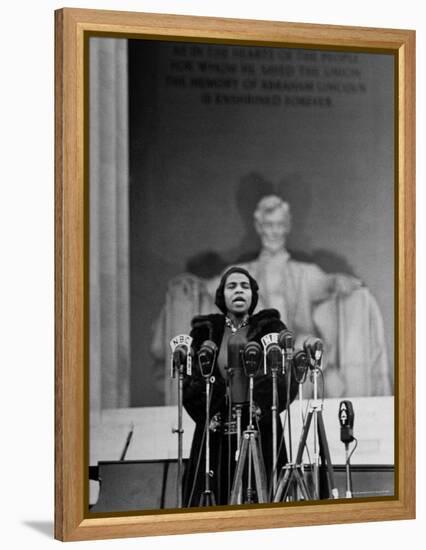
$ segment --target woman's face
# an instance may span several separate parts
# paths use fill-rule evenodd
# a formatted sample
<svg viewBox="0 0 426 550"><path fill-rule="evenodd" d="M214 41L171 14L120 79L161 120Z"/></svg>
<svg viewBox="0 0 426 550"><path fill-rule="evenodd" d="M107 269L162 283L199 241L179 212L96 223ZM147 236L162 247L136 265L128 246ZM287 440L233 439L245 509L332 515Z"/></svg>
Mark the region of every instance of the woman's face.
<svg viewBox="0 0 426 550"><path fill-rule="evenodd" d="M227 278L224 288L224 292L225 304L228 312L238 316L242 316L248 313L252 299L252 292L249 279L244 273L233 272Z"/></svg>

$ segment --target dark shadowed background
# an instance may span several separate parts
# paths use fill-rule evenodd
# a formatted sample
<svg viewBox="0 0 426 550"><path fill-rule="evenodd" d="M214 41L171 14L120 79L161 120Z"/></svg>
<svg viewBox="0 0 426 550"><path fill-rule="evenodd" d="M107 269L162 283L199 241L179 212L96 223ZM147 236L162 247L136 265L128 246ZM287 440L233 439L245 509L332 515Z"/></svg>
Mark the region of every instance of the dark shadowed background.
<svg viewBox="0 0 426 550"><path fill-rule="evenodd" d="M317 263L326 271L351 273L361 278L376 297L384 318L389 357L393 361L394 207L394 58L390 55L360 53L129 40L129 58L130 289L131 373L130 402L132 406L161 404L161 396L153 383L153 365L149 352L153 323L163 304L168 280L186 270L202 276L212 276L230 262L256 255L260 246L252 224L252 214L257 201L265 194L277 193L292 204L293 226L288 246L295 257Z"/></svg>

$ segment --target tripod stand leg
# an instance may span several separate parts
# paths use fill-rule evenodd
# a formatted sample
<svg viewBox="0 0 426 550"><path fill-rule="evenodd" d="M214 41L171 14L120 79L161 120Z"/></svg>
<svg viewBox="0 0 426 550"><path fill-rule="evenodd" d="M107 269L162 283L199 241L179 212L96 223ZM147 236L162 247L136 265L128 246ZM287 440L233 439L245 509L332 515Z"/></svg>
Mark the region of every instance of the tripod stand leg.
<svg viewBox="0 0 426 550"><path fill-rule="evenodd" d="M302 434L299 443L295 464L298 465L302 464L304 451L313 415L312 409L308 414L306 420L305 425L304 423Z"/></svg>
<svg viewBox="0 0 426 550"><path fill-rule="evenodd" d="M291 469L287 469L285 474L279 482L277 491L274 497L274 502L286 501L285 500L292 485L294 477L296 477L296 482L303 496L307 500L311 499L305 480L302 475L297 469L302 466L303 459L303 455L312 419L313 415L313 410L310 410L307 416L299 442L296 458L296 463L290 466Z"/></svg>
<svg viewBox="0 0 426 550"><path fill-rule="evenodd" d="M328 482L330 491L333 498L338 498L338 490L335 484L333 466L332 467L331 457L327 440L326 435L324 423L321 411L318 411L318 432L320 445L324 454L327 467L328 477Z"/></svg>
<svg viewBox="0 0 426 550"><path fill-rule="evenodd" d="M283 470L282 470L281 474L276 493L275 494L273 500L273 502L280 502L282 498L283 492L287 487L287 484L290 484L292 480L294 471L288 466L286 467L285 468L285 472L282 476Z"/></svg>
<svg viewBox="0 0 426 550"><path fill-rule="evenodd" d="M310 495L307 487L306 482L298 466L296 465L291 465L287 469L285 474L281 481L274 499L274 502L285 502L287 498L290 489L295 480L296 484L296 489L299 488L304 500L310 500Z"/></svg>
<svg viewBox="0 0 426 550"><path fill-rule="evenodd" d="M199 507L216 506L215 499L213 492L209 491L205 491L201 494L200 498Z"/></svg>
<svg viewBox="0 0 426 550"><path fill-rule="evenodd" d="M258 502L261 503L266 503L267 501L266 474L262 456L257 445L257 441L253 435L250 438L250 451L252 455L253 459L253 464L255 475L256 487Z"/></svg>
<svg viewBox="0 0 426 550"><path fill-rule="evenodd" d="M238 459L234 480L232 487L231 494L230 504L237 504L238 502L239 493L242 487L242 479L246 457L247 455L249 444L249 438L245 436L242 438L242 442Z"/></svg>
<svg viewBox="0 0 426 550"><path fill-rule="evenodd" d="M310 497L308 489L305 478L304 479L303 473L299 470L301 469L297 469L296 471L295 469L295 474L297 482L297 486L298 486L305 501L306 500L310 500Z"/></svg>
<svg viewBox="0 0 426 550"><path fill-rule="evenodd" d="M287 484L284 488L282 495L282 500L284 503L287 499L290 489L293 487L294 479L296 476L296 468L298 468L294 465L292 465L292 469L290 477ZM297 477L296 480L297 482Z"/></svg>

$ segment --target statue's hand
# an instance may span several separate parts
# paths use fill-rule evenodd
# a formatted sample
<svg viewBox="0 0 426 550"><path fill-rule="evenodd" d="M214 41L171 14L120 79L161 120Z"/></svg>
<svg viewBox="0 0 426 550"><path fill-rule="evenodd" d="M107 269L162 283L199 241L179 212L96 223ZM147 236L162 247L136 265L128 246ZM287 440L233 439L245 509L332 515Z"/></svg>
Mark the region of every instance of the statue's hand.
<svg viewBox="0 0 426 550"><path fill-rule="evenodd" d="M177 275L171 278L168 283L169 288L178 287L186 285L196 285L200 283L200 279L196 276L192 274L184 272Z"/></svg>
<svg viewBox="0 0 426 550"><path fill-rule="evenodd" d="M357 290L363 286L363 284L361 280L355 277L347 275L341 274L336 274L334 277L334 290L336 294L343 295L348 295Z"/></svg>

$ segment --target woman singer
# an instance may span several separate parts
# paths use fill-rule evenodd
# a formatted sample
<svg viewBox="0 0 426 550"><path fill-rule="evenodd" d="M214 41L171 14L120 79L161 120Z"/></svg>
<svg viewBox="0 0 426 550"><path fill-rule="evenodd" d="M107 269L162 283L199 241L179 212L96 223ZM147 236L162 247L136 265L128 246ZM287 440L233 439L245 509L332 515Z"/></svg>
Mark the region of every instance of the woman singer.
<svg viewBox="0 0 426 550"><path fill-rule="evenodd" d="M198 506L205 486L205 455L206 383L198 367L197 354L204 342L209 340L215 343L218 349L216 361L213 370L214 381L211 385L210 396L210 466L211 476L210 485L217 505L229 504L236 463L237 438L236 419L237 406L242 412L241 426L244 432L249 422L248 378L244 374L242 368L231 368L228 349L232 349L232 341L238 340L237 346L252 341L261 344L261 337L271 333L279 333L286 328L277 309L264 309L253 315L258 299L258 284L244 268L232 267L223 274L216 292L215 303L222 313L195 317L192 321L191 335L193 339L194 365L192 376L185 377L183 388L183 405L196 424L189 460L185 471L183 485L183 502L185 507ZM263 359L254 380L253 396L255 415L254 427L258 432L269 486L272 472L272 377L263 373ZM286 377L281 375L277 377L278 414L286 408L287 395L292 402L297 393L297 382L292 380L289 392L287 390ZM281 423L278 417L277 428L277 440L279 447L276 471L278 475L286 460L286 454Z"/></svg>

